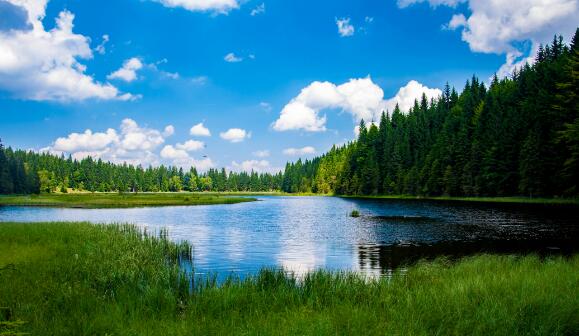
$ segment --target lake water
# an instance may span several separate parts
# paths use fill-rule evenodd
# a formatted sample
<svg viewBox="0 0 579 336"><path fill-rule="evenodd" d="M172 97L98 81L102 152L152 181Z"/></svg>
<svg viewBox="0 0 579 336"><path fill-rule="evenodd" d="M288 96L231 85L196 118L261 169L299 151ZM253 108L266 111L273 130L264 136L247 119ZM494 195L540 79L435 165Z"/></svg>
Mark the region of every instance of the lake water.
<svg viewBox="0 0 579 336"><path fill-rule="evenodd" d="M481 252L508 253L571 254L579 251L579 207L557 206L489 204L409 200L366 200L329 197L292 197L260 196L258 202L224 205L163 207L120 209L75 209L32 207L0 207L0 221L88 221L100 223L133 223L152 231L167 228L172 239L189 241L193 244L195 272L199 274L216 274L221 279L233 273L241 277L256 272L263 267L283 267L299 274L318 268L356 271L372 276L390 274L393 269L420 259L444 255L455 257ZM362 216L354 219L348 215L356 208Z"/></svg>

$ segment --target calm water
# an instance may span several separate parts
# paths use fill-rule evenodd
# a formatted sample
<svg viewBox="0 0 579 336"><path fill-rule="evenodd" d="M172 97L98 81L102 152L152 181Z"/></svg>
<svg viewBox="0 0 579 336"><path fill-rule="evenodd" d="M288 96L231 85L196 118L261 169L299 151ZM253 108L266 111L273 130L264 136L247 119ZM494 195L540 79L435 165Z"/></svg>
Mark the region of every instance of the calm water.
<svg viewBox="0 0 579 336"><path fill-rule="evenodd" d="M317 268L352 270L370 275L389 274L392 269L419 259L445 255L456 257L479 252L522 253L532 252L566 254L579 252L579 208L558 206L473 204L424 201L378 200L359 200L328 197L259 197L259 202L225 205L116 209L71 209L28 207L0 207L0 221L87 221L103 223L128 222L157 231L163 227L168 228L172 239L189 241L194 245L195 271L201 274L217 274L221 279L234 271L239 277L255 272L261 268L282 266L299 274ZM353 219L348 213L357 208L363 216Z"/></svg>

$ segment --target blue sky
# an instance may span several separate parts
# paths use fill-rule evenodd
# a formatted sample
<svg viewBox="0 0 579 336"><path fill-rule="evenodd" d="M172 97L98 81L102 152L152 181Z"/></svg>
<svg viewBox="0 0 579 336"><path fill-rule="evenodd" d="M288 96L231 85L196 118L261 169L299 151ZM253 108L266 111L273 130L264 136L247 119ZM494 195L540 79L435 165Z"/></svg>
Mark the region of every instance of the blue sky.
<svg viewBox="0 0 579 336"><path fill-rule="evenodd" d="M473 73L485 80L496 72L503 75L528 60L534 49L557 33L569 34L574 31L579 7L576 0L517 0L495 4L480 0L318 1L157 0L84 0L0 0L0 135L4 144L12 147L72 154L78 158L91 155L114 161L148 164L198 165L202 170L212 166L269 171L282 167L286 161L322 153L332 146L354 138L354 127L360 118L370 119L397 102L404 105L423 93L435 97L447 81L459 89ZM200 123L210 131L210 136L191 134L190 128Z"/></svg>

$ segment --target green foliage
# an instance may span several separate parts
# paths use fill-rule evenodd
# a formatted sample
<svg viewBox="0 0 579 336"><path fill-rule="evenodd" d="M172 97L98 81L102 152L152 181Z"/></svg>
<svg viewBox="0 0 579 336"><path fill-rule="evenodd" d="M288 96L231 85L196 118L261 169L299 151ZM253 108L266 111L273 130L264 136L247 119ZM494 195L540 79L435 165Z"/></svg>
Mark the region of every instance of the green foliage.
<svg viewBox="0 0 579 336"><path fill-rule="evenodd" d="M301 192L309 190L325 194L358 195L398 195L402 194L428 196L489 196L574 197L579 195L579 50L577 46L578 30L570 46L564 46L561 37L555 37L550 45L540 48L535 65L527 65L513 73L511 78L498 79L495 75L488 89L475 77L468 80L460 94L447 85L439 98L430 101L424 96L408 111L401 111L397 105L394 110L383 113L377 128L373 122L369 127L362 119L357 141L335 148L319 158L287 165L281 188L286 192Z"/></svg>
<svg viewBox="0 0 579 336"><path fill-rule="evenodd" d="M185 275L178 266L178 260L190 260L191 247L186 244L175 244L166 240L166 232L158 239L129 226L106 226L83 223L1 223L0 228L0 267L13 263L14 269L0 272L0 306L10 307L13 330L39 335L380 335L388 334L402 335L575 335L579 333L578 310L579 256L549 258L481 255L453 263L443 259L419 264L393 274L391 278L365 279L356 274L319 271L297 278L278 270L265 270L245 280L230 279L220 286L210 279L202 280Z"/></svg>
<svg viewBox="0 0 579 336"><path fill-rule="evenodd" d="M0 144L0 194L21 194L63 192L69 188L79 191L104 192L156 192L201 191L227 191L260 192L276 191L281 189L282 176L281 172L277 174L250 172L227 172L223 170L210 169L207 173L199 175L193 166L188 173L176 167L159 166L146 168L124 164L115 164L94 159L90 157L80 160L75 160L71 157L57 156L46 153L38 153L19 150L6 149Z"/></svg>

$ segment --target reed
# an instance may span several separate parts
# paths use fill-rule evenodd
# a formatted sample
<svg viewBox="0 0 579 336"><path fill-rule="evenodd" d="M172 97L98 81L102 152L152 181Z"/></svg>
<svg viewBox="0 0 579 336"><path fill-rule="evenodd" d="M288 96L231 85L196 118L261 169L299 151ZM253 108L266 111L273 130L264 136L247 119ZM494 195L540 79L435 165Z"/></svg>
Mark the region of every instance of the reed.
<svg viewBox="0 0 579 336"><path fill-rule="evenodd" d="M369 279L353 273L317 271L298 278L278 269L265 269L253 276L242 280L233 277L219 285L214 278L201 279L179 267L182 260L191 261L192 248L189 244L171 242L166 231L154 234L145 232L129 225L94 225L87 223L0 223L0 307L6 307L10 314L0 314L0 333L26 332L35 335L187 335L195 334L304 335L464 334L475 335L575 335L579 333L579 256L543 258L535 256L481 255L454 262L441 258L431 262L420 262L389 278Z"/></svg>

